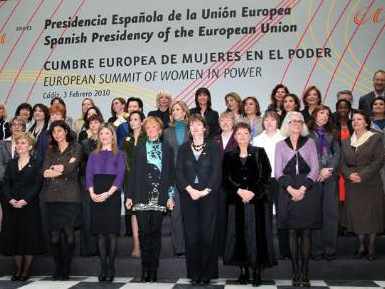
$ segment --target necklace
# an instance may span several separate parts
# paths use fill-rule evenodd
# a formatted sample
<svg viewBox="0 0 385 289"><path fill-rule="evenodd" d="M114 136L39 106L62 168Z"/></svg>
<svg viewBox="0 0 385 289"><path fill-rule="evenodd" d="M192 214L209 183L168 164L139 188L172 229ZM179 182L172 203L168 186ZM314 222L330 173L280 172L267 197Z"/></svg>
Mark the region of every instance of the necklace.
<svg viewBox="0 0 385 289"><path fill-rule="evenodd" d="M206 146L206 145L207 144L203 143L199 145L195 145L194 142L192 142L192 146L195 151L199 152L203 150Z"/></svg>

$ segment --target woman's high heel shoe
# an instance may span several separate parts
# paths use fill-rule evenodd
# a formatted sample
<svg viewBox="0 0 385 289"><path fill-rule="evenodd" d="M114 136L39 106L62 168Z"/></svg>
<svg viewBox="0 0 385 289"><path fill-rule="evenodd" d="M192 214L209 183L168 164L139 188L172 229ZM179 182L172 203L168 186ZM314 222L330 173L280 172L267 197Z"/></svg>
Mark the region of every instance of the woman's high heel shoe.
<svg viewBox="0 0 385 289"><path fill-rule="evenodd" d="M248 284L249 280L249 271L247 267L245 267L241 266L240 269L240 274L238 278L238 282L243 285Z"/></svg>
<svg viewBox="0 0 385 289"><path fill-rule="evenodd" d="M261 285L262 283L261 275L261 271L259 270L253 270L252 285L253 287L257 287Z"/></svg>

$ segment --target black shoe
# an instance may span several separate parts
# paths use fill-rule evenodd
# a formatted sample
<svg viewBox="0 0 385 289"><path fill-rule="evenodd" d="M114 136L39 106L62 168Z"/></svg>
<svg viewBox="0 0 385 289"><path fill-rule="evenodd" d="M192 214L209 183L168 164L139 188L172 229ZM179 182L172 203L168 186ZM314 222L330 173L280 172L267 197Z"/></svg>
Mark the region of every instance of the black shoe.
<svg viewBox="0 0 385 289"><path fill-rule="evenodd" d="M301 284L300 275L298 273L294 273L292 279L292 285L293 287L297 287L301 286Z"/></svg>
<svg viewBox="0 0 385 289"><path fill-rule="evenodd" d="M249 280L249 271L247 267L241 266L240 269L240 274L238 278L238 282L243 285L244 285L248 284Z"/></svg>
<svg viewBox="0 0 385 289"><path fill-rule="evenodd" d="M373 253L369 253L367 256L367 260L372 261L374 261L376 258L376 256L374 252Z"/></svg>
<svg viewBox="0 0 385 289"><path fill-rule="evenodd" d="M330 253L332 254L325 254L325 259L328 261L332 261L336 259L336 254L334 253Z"/></svg>
<svg viewBox="0 0 385 289"><path fill-rule="evenodd" d="M317 261L319 261L323 259L323 255L322 254L318 254L316 255L312 255L312 260Z"/></svg>
<svg viewBox="0 0 385 289"><path fill-rule="evenodd" d="M19 280L23 282L26 282L28 279L29 281L30 275L28 274L26 275L22 275Z"/></svg>
<svg viewBox="0 0 385 289"><path fill-rule="evenodd" d="M148 276L148 272L147 270L142 268L142 272L140 281L142 282L146 282L146 280Z"/></svg>
<svg viewBox="0 0 385 289"><path fill-rule="evenodd" d="M257 287L261 285L262 283L261 276L261 272L258 270L254 270L253 273L252 285L253 287Z"/></svg>
<svg viewBox="0 0 385 289"><path fill-rule="evenodd" d="M202 285L206 285L210 284L210 279L205 279L201 281Z"/></svg>
<svg viewBox="0 0 385 289"><path fill-rule="evenodd" d="M285 255L283 254L279 256L279 259L282 260L289 260L290 258L290 256L289 255Z"/></svg>
<svg viewBox="0 0 385 289"><path fill-rule="evenodd" d="M100 272L98 276L99 283L100 282L102 282L106 281L107 268L107 264L105 259L100 258Z"/></svg>
<svg viewBox="0 0 385 289"><path fill-rule="evenodd" d="M16 271L12 276L11 279L11 281L19 281L21 277Z"/></svg>
<svg viewBox="0 0 385 289"><path fill-rule="evenodd" d="M156 270L151 270L153 271L150 271L149 275L150 279L150 282L157 282L157 272Z"/></svg>
<svg viewBox="0 0 385 289"><path fill-rule="evenodd" d="M109 282L113 282L115 273L115 268L114 259L110 259L108 263L107 268L106 281Z"/></svg>
<svg viewBox="0 0 385 289"><path fill-rule="evenodd" d="M354 258L357 259L363 259L367 254L366 250L359 250L355 253Z"/></svg>
<svg viewBox="0 0 385 289"><path fill-rule="evenodd" d="M191 285L196 286L200 284L200 280L198 279L192 279L191 281Z"/></svg>
<svg viewBox="0 0 385 289"><path fill-rule="evenodd" d="M300 286L305 287L309 287L311 286L310 283L308 276L308 274L303 274L301 280L301 282Z"/></svg>

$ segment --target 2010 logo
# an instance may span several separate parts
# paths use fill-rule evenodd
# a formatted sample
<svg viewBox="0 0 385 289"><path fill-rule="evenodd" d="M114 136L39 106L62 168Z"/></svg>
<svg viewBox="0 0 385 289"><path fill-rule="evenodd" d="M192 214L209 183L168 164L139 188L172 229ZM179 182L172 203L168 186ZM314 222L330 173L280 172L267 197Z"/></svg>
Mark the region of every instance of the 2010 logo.
<svg viewBox="0 0 385 289"><path fill-rule="evenodd" d="M354 23L357 25L361 25L369 23L376 24L377 24L385 20L385 9L384 6L373 9L372 9L367 12L366 12L368 8L362 8L356 11L354 15Z"/></svg>

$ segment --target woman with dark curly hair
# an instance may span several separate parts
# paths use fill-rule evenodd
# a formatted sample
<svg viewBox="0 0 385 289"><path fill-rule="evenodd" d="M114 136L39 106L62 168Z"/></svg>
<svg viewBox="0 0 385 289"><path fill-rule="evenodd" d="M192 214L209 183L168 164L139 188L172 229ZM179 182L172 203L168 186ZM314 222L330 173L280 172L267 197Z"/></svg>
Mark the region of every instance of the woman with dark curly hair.
<svg viewBox="0 0 385 289"><path fill-rule="evenodd" d="M50 242L55 263L54 279L58 279L65 280L69 279L71 261L75 245L75 238L74 229L78 227L81 207L81 200L78 173L79 175L79 163L81 159L81 146L75 142L74 136L69 126L64 120L52 122L50 130L51 143L44 160L43 169L44 184L42 194L42 198L45 203L46 222L50 237Z"/></svg>

